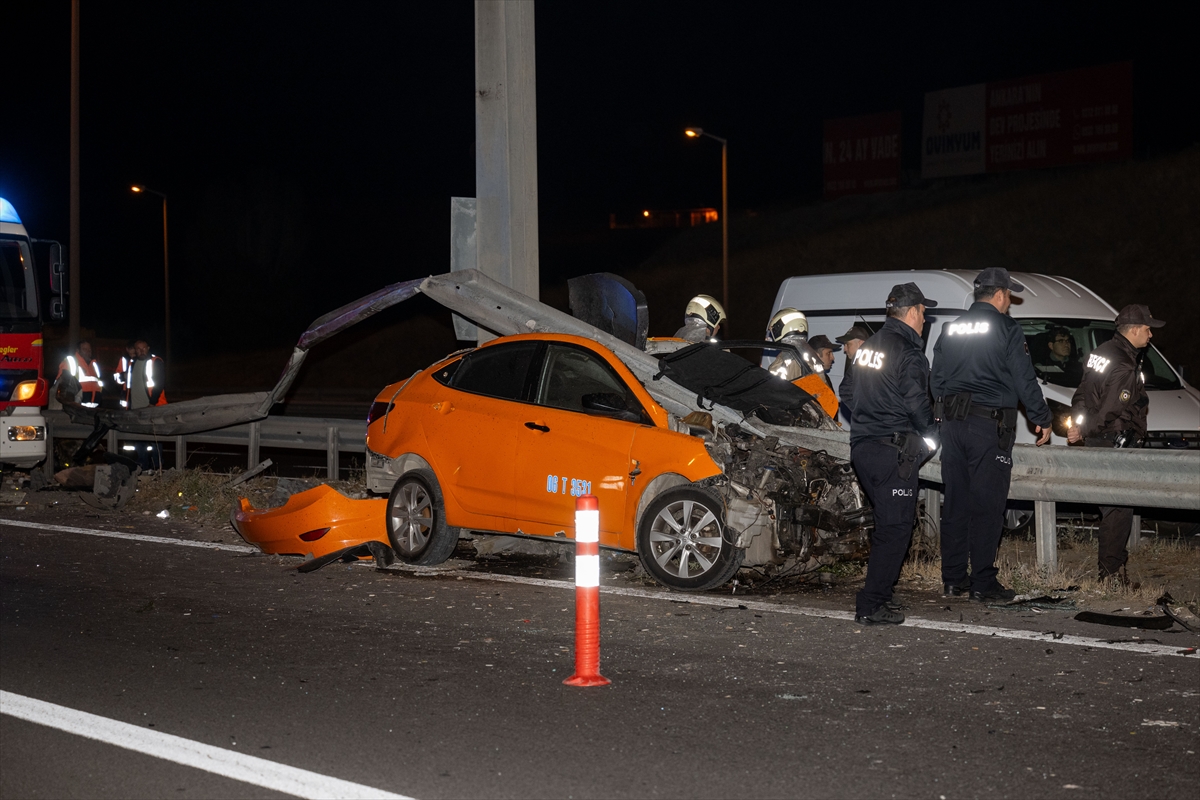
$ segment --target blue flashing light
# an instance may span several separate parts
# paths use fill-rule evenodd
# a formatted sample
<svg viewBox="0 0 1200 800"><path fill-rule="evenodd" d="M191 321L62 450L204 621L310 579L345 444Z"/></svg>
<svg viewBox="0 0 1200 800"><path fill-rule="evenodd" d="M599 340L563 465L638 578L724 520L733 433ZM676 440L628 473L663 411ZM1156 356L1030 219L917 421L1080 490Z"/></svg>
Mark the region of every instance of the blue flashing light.
<svg viewBox="0 0 1200 800"><path fill-rule="evenodd" d="M4 198L0 197L0 222L22 224L14 206L10 202Z"/></svg>

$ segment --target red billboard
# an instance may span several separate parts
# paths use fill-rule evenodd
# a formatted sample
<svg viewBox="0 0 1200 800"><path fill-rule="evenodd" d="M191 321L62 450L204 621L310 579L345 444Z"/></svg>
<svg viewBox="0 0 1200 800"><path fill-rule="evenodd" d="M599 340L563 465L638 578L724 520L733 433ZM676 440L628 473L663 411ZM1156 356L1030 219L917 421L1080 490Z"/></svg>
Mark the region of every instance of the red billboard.
<svg viewBox="0 0 1200 800"><path fill-rule="evenodd" d="M825 121L823 152L824 174L824 197L829 199L852 194L862 194L899 189L900 160L901 112L895 111L884 113Z"/></svg>
<svg viewBox="0 0 1200 800"><path fill-rule="evenodd" d="M1132 66L1129 61L1117 64L986 84L986 156L988 172L1132 158Z"/></svg>

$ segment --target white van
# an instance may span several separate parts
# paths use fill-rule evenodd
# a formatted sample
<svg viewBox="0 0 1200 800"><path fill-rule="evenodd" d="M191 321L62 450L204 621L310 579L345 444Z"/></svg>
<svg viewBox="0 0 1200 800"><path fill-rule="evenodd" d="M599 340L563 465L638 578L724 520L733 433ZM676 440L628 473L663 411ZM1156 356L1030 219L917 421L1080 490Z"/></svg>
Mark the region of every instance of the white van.
<svg viewBox="0 0 1200 800"><path fill-rule="evenodd" d="M1073 395L1090 351L1114 336L1116 309L1082 284L1066 278L1030 273L1010 273L1027 288L1021 293L1014 293L1009 315L1022 325L1043 393L1055 417L1053 443L1066 445L1064 421ZM885 320L884 302L892 286L911 281L917 283L925 296L938 302L937 308L927 309L923 334L929 359L944 324L954 320L973 303L973 282L979 271L957 270L917 270L797 276L784 280L778 292L771 314L784 307L796 307L808 316L810 338L821 333L833 340L858 322L875 332ZM1150 398L1147 447L1200 448L1200 391L1186 383L1152 343L1143 362L1145 383ZM1052 338L1062 338L1064 330L1070 336L1071 356L1065 367L1052 363L1049 350ZM838 352L830 376L835 387L839 385L845 369L845 356ZM1032 424L1018 425L1017 442L1035 441ZM1183 320L1168 320L1168 324L1184 324Z"/></svg>

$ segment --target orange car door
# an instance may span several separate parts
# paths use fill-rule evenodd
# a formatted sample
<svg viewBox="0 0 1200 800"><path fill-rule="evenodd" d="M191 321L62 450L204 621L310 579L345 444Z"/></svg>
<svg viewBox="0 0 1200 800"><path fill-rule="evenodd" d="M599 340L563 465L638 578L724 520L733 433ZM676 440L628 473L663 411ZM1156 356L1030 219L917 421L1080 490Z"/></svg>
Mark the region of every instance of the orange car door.
<svg viewBox="0 0 1200 800"><path fill-rule="evenodd" d="M424 422L433 466L443 491L450 494L467 512L509 519L513 511L514 473L518 436L533 407L522 400L529 391L527 374L539 346L536 340L498 344L478 349L464 357L447 385L435 391L435 401L426 413Z"/></svg>
<svg viewBox="0 0 1200 800"><path fill-rule="evenodd" d="M642 425L641 407L633 394L611 367L598 354L577 345L553 342L547 345L536 388L535 405L528 407L530 417L518 432L515 503L516 522L529 532L551 535L561 529L573 537L575 497L591 493L599 498L601 543L615 544L621 528L632 467L630 456L633 440ZM599 405L607 405L611 410L600 412ZM623 407L630 409L623 413L611 409Z"/></svg>

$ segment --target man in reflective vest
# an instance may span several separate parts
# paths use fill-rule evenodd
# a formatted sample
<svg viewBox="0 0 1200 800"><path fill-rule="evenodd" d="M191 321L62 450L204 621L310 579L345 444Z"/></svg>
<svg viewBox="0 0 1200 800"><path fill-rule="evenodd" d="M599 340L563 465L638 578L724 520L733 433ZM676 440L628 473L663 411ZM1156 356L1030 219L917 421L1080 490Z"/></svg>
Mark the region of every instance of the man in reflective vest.
<svg viewBox="0 0 1200 800"><path fill-rule="evenodd" d="M129 340L125 347L125 354L120 358L117 369L114 373L113 376L120 398L120 403L122 408L128 408L128 394L126 382L126 376L135 357L136 340Z"/></svg>
<svg viewBox="0 0 1200 800"><path fill-rule="evenodd" d="M92 343L88 340L84 339L79 342L75 354L67 356L60 364L57 380L61 380L64 374L71 376L78 384L78 389L75 394L75 400L84 406L94 408L98 406L103 385L100 375L100 367L93 358Z"/></svg>
<svg viewBox="0 0 1200 800"><path fill-rule="evenodd" d="M135 356L126 373L125 383L129 409L134 410L154 405L165 405L167 401L164 391L165 371L162 359L150 352L148 344L145 340L138 340L135 344Z"/></svg>

